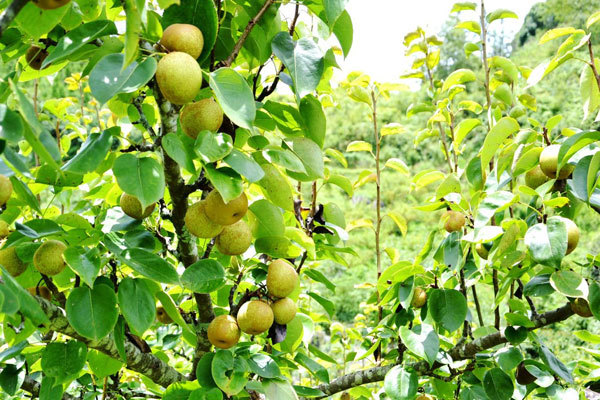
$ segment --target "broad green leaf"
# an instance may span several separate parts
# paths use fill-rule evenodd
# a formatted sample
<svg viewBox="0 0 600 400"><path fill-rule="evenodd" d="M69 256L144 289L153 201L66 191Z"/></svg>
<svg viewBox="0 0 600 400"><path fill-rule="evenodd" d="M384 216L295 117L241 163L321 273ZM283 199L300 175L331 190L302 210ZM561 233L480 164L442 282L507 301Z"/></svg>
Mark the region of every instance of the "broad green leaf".
<svg viewBox="0 0 600 400"><path fill-rule="evenodd" d="M566 35L570 35L577 32L584 32L572 27L561 27L559 28L552 29L544 33L540 39L538 43L543 44L550 41L555 39Z"/></svg>
<svg viewBox="0 0 600 400"><path fill-rule="evenodd" d="M600 11L598 11L589 16L586 22L586 26L588 29L593 25L600 21Z"/></svg>
<svg viewBox="0 0 600 400"><path fill-rule="evenodd" d="M483 378L483 386L486 394L490 400L511 400L514 389L514 385L511 377L499 368L495 367L486 372Z"/></svg>
<svg viewBox="0 0 600 400"><path fill-rule="evenodd" d="M490 23L496 20L510 18L518 19L518 15L514 12L510 10L504 9L497 9L487 14L486 19L488 23Z"/></svg>
<svg viewBox="0 0 600 400"><path fill-rule="evenodd" d="M477 215L475 217L474 225L476 229L484 227L491 219L495 214L504 211L518 200L518 196L517 196L511 192L505 191L497 191L499 192L494 192L484 198L477 211Z"/></svg>
<svg viewBox="0 0 600 400"><path fill-rule="evenodd" d="M588 301L592 312L594 316L597 320L600 320L600 285L596 282L591 282L589 286L589 292Z"/></svg>
<svg viewBox="0 0 600 400"><path fill-rule="evenodd" d="M326 383L330 383L330 378L327 369L320 364L318 362L302 353L297 353L295 357L294 356L294 361L298 363L308 370L308 372L320 381Z"/></svg>
<svg viewBox="0 0 600 400"><path fill-rule="evenodd" d="M532 277L529 282L525 285L524 290L524 295L529 296L539 296L537 297L547 296L555 291L550 283L551 274L543 274Z"/></svg>
<svg viewBox="0 0 600 400"><path fill-rule="evenodd" d="M397 365L387 372L384 381L384 386L385 392L391 400L410 400L414 399L417 393L418 385L418 375L413 371L408 371L401 365Z"/></svg>
<svg viewBox="0 0 600 400"><path fill-rule="evenodd" d="M250 182L256 182L262 179L265 175L265 173L259 164L252 158L246 154L236 149L232 149L231 152L222 160L226 163L239 174L244 177Z"/></svg>
<svg viewBox="0 0 600 400"><path fill-rule="evenodd" d="M429 364L431 366L435 360L439 349L439 339L437 334L430 325L422 324L409 329L403 325L400 329L400 336L404 345L406 345L409 350L421 358L425 359Z"/></svg>
<svg viewBox="0 0 600 400"><path fill-rule="evenodd" d="M111 375L118 373L125 364L124 363L109 356L97 350L90 350L88 353L88 359L87 357L88 364L93 373L99 378L102 379Z"/></svg>
<svg viewBox="0 0 600 400"><path fill-rule="evenodd" d="M182 328L183 332L183 337L187 343L193 346L197 343L197 338L195 333L190 326L186 323L181 315L177 306L173 300L168 294L163 291L155 292L155 297L157 298L165 310L168 316L177 324Z"/></svg>
<svg viewBox="0 0 600 400"><path fill-rule="evenodd" d="M243 183L241 177L233 170L227 167L215 168L212 165L208 164L204 166L207 177L226 202L234 199L240 196L243 190Z"/></svg>
<svg viewBox="0 0 600 400"><path fill-rule="evenodd" d="M389 158L385 163L384 168L390 168L395 170L406 176L410 176L410 171L409 167L405 164L405 162L398 158Z"/></svg>
<svg viewBox="0 0 600 400"><path fill-rule="evenodd" d="M513 176L518 176L525 172L530 170L539 164L539 157L543 149L540 147L534 147L525 152L517 161L514 165L513 172Z"/></svg>
<svg viewBox="0 0 600 400"><path fill-rule="evenodd" d="M488 164L505 140L512 135L518 132L519 128L519 124L515 119L508 117L504 117L495 124L487 134L480 152L481 160L482 165L488 165Z"/></svg>
<svg viewBox="0 0 600 400"><path fill-rule="evenodd" d="M250 214L247 214L252 231L252 235L254 238L279 236L285 236L285 224L282 210L263 198L252 203L249 207Z"/></svg>
<svg viewBox="0 0 600 400"><path fill-rule="evenodd" d="M359 152L363 151L368 152L372 152L372 146L370 143L363 141L354 141L352 142L351 142L347 145L346 152Z"/></svg>
<svg viewBox="0 0 600 400"><path fill-rule="evenodd" d="M155 300L145 281L141 279L134 279L127 277L120 281L118 289L118 300L120 309L128 325L135 334L142 337L145 331L154 323L156 316Z"/></svg>
<svg viewBox="0 0 600 400"><path fill-rule="evenodd" d="M302 181L311 181L324 177L324 164L323 155L320 147L310 139L298 137L300 138L293 138L287 143L295 155L301 160L306 171L305 174L288 170L288 174L291 178Z"/></svg>
<svg viewBox="0 0 600 400"><path fill-rule="evenodd" d="M208 131L201 131L196 139L194 147L196 152L204 163L210 163L218 161L230 154L233 149L233 141L230 135L223 133L215 133Z"/></svg>
<svg viewBox="0 0 600 400"><path fill-rule="evenodd" d="M83 174L94 171L104 160L109 151L113 141L113 136L119 134L120 128L116 127L112 127L100 133L91 133L85 142L74 157L64 164L63 170Z"/></svg>
<svg viewBox="0 0 600 400"><path fill-rule="evenodd" d="M475 11L477 7L477 3L473 2L458 2L453 5L453 6L450 12L451 13L457 13L457 12L469 10L470 11Z"/></svg>
<svg viewBox="0 0 600 400"><path fill-rule="evenodd" d="M256 108L253 93L243 76L231 68L221 68L209 74L209 84L214 93L217 100L222 108L224 113L229 117L232 122L241 127L251 130L253 129L253 123L256 117Z"/></svg>
<svg viewBox="0 0 600 400"><path fill-rule="evenodd" d="M14 364L8 364L3 367L2 372L0 372L0 387L7 395L13 397L20 388L23 383L25 376L25 368L18 369ZM62 395L62 391L59 395Z"/></svg>
<svg viewBox="0 0 600 400"><path fill-rule="evenodd" d="M559 152L558 159L558 169L560 170L569 160L573 155L586 146L590 144L595 142L600 141L600 131L585 131L576 134L567 138L561 145Z"/></svg>
<svg viewBox="0 0 600 400"><path fill-rule="evenodd" d="M16 143L22 138L23 132L23 124L22 120L18 114L12 110L8 108L5 104L0 104L0 138L12 143Z"/></svg>
<svg viewBox="0 0 600 400"><path fill-rule="evenodd" d="M428 299L428 307L434 320L442 327L450 332L453 332L459 328L463 323L467 315L467 303L465 298L462 293L456 290L448 289L434 289L431 293Z"/></svg>
<svg viewBox="0 0 600 400"><path fill-rule="evenodd" d="M397 123L391 123L384 125L381 129L381 136L385 136L392 135L400 134L406 132L406 128L403 126Z"/></svg>
<svg viewBox="0 0 600 400"><path fill-rule="evenodd" d="M80 247L72 246L65 250L63 256L67 264L75 273L81 277L83 281L90 287L92 287L101 267L101 262L97 248L88 249Z"/></svg>
<svg viewBox="0 0 600 400"><path fill-rule="evenodd" d="M134 196L140 201L143 209L162 198L164 193L165 185L164 171L160 163L153 158L149 157L137 157L132 154L123 154L116 159L113 168L113 172L117 180L118 185L124 192Z"/></svg>
<svg viewBox="0 0 600 400"><path fill-rule="evenodd" d="M121 255L128 266L141 275L148 278L162 283L179 284L179 276L173 266L164 259L153 253L143 249L133 248L124 251Z"/></svg>
<svg viewBox="0 0 600 400"><path fill-rule="evenodd" d="M464 29L472 32L479 35L481 32L481 26L479 22L475 21L462 21L464 22L460 22L454 27L457 28Z"/></svg>
<svg viewBox="0 0 600 400"><path fill-rule="evenodd" d="M567 382L572 384L574 382L572 374L568 367L559 360L545 345L541 345L539 349L540 349L540 357L542 360L554 373Z"/></svg>
<svg viewBox="0 0 600 400"><path fill-rule="evenodd" d="M197 262L187 267L181 277L181 281L184 287L196 293L209 293L215 291L225 284L225 271L222 266L217 260L211 259L202 259Z"/></svg>
<svg viewBox="0 0 600 400"><path fill-rule="evenodd" d="M138 7L138 3L134 0L123 0L122 4L126 15L125 49L124 54L123 62L121 70L125 70L137 57L139 40L141 35L142 27L142 17L141 15L142 11Z"/></svg>
<svg viewBox="0 0 600 400"><path fill-rule="evenodd" d="M510 371L517 367L517 365L524 359L520 351L517 347L506 347L498 350L495 355L497 362L501 369L508 373Z"/></svg>
<svg viewBox="0 0 600 400"><path fill-rule="evenodd" d="M335 312L335 305L332 301L325 298L313 292L309 292L308 295L320 304L325 310L328 314L330 318L332 318Z"/></svg>
<svg viewBox="0 0 600 400"><path fill-rule="evenodd" d="M47 315L46 315L36 299L35 299L7 272L5 268L0 266L4 283L13 295L17 297L19 305L19 312L29 319L35 324L46 324L50 322Z"/></svg>
<svg viewBox="0 0 600 400"><path fill-rule="evenodd" d="M597 110L600 105L600 91L592 69L589 65L584 65L580 77L580 91L584 114L583 119L585 120Z"/></svg>
<svg viewBox="0 0 600 400"><path fill-rule="evenodd" d="M265 398L270 399L293 400L298 400L298 395L304 396L305 394L299 392L296 386L292 386L288 381L274 380L270 380L266 381L263 381L262 388L265 394ZM309 390L310 393L306 393L310 397L314 394ZM315 391L320 393L320 390Z"/></svg>
<svg viewBox="0 0 600 400"><path fill-rule="evenodd" d="M117 298L112 288L108 285L100 284L92 288L85 286L81 286L73 289L69 295L66 304L66 313L68 321L77 333L89 339L96 340L100 340L109 334L113 329L117 321L118 314L117 305Z"/></svg>
<svg viewBox="0 0 600 400"><path fill-rule="evenodd" d="M73 379L75 374L79 373L85 364L87 355L87 346L83 343L75 340L71 340L66 342L56 342L47 344L42 354L41 367L46 375L56 378L59 383L69 379Z"/></svg>
<svg viewBox="0 0 600 400"><path fill-rule="evenodd" d="M195 173L196 169L193 162L195 156L194 149L192 149L188 146L184 145L182 139L173 133L169 133L162 137L161 145L168 156L175 160L181 167L185 168L188 172Z"/></svg>
<svg viewBox="0 0 600 400"><path fill-rule="evenodd" d="M554 289L559 292L568 297L576 297L587 298L588 292L588 285L581 275L575 272L566 270L561 270L553 272L550 278L550 282Z"/></svg>
<svg viewBox="0 0 600 400"><path fill-rule="evenodd" d="M249 369L245 360L240 357L235 357L229 350L218 350L213 359L211 369L213 378L218 387L229 396L232 396L242 391L248 380L247 376L246 376Z"/></svg>
<svg viewBox="0 0 600 400"><path fill-rule="evenodd" d="M454 145L455 149L458 149L460 145L469 133L477 126L481 125L481 120L473 118L463 119L455 128L455 133L453 145Z"/></svg>
<svg viewBox="0 0 600 400"><path fill-rule="evenodd" d="M387 214L394 222L404 237L405 236L406 236L408 228L408 224L406 218L397 212L391 211L387 213Z"/></svg>
<svg viewBox="0 0 600 400"><path fill-rule="evenodd" d="M442 87L442 91L447 91L453 86L470 82L475 81L476 77L473 71L469 69L458 69L450 74L446 79Z"/></svg>
<svg viewBox="0 0 600 400"><path fill-rule="evenodd" d="M350 15L347 11L343 11L337 21L333 29L333 32L337 38L343 51L344 57L347 57L352 46L354 33L353 25L352 20Z"/></svg>
<svg viewBox="0 0 600 400"><path fill-rule="evenodd" d="M14 20L18 26L34 40L51 31L61 20L67 12L71 5L69 4L65 6L50 10L42 10L31 2L27 2L23 8L16 14Z"/></svg>
<svg viewBox="0 0 600 400"><path fill-rule="evenodd" d="M307 95L300 101L299 110L301 115L306 137L312 140L322 148L324 144L326 131L326 117L320 101L314 95Z"/></svg>
<svg viewBox="0 0 600 400"><path fill-rule="evenodd" d="M547 219L547 224L537 224L529 228L524 238L525 242L534 261L541 264L552 266L556 268L560 267L561 261L566 253L567 247L567 232L565 224L560 217L552 217Z"/></svg>
<svg viewBox="0 0 600 400"><path fill-rule="evenodd" d="M337 20L343 12L345 10L346 4L348 0L323 0L323 5L325 10L325 14L327 19L326 23L327 22L330 28L334 26Z"/></svg>
<svg viewBox="0 0 600 400"><path fill-rule="evenodd" d="M253 355L247 360L250 370L254 373L263 378L271 379L279 377L281 374L279 367L273 358L266 354L259 353Z"/></svg>

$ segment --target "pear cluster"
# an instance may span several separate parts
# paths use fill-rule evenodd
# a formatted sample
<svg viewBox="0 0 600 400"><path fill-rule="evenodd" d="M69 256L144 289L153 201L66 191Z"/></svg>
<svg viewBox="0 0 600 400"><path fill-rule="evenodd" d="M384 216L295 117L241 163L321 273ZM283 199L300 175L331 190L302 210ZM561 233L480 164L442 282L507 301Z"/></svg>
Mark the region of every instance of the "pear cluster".
<svg viewBox="0 0 600 400"><path fill-rule="evenodd" d="M271 262L268 267L266 283L269 301L262 299L253 299L242 304L237 313L236 317L228 315L221 315L215 318L210 324L207 331L209 340L215 347L225 349L231 348L237 344L242 332L251 335L259 335L270 329L273 324L286 325L294 319L297 311L297 307L294 301L288 297L299 284L299 277L293 265L284 259L278 259Z"/></svg>

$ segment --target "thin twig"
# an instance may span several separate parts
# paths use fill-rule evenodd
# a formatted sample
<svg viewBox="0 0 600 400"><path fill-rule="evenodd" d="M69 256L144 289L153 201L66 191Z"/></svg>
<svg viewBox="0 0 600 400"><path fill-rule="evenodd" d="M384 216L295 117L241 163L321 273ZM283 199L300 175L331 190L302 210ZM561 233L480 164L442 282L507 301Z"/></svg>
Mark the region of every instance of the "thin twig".
<svg viewBox="0 0 600 400"><path fill-rule="evenodd" d="M473 285L472 288L473 299L475 304L479 323L481 328L484 326L484 322L481 309L475 285Z"/></svg>

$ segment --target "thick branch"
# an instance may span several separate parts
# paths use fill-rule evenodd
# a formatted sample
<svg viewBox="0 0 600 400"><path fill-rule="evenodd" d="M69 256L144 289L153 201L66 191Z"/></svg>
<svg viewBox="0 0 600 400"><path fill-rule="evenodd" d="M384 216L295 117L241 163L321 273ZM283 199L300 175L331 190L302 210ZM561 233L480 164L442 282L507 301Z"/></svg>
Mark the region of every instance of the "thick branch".
<svg viewBox="0 0 600 400"><path fill-rule="evenodd" d="M4 32L24 6L28 3L29 0L14 0L8 7L0 17L0 38Z"/></svg>
<svg viewBox="0 0 600 400"><path fill-rule="evenodd" d="M332 381L328 384L319 385L317 389L321 390L326 395L319 398L324 398L345 390L358 386L379 381L383 381L388 371L398 364L388 364L390 365L381 366L349 373ZM502 331L481 337L471 342L461 342L447 353L455 361L457 361L474 358L476 354L499 345L508 342ZM568 319L573 313L569 304L560 308L544 313L533 319L535 326L529 330L533 330ZM422 361L409 365L421 375L429 374L442 365L436 362L431 369L426 361Z"/></svg>
<svg viewBox="0 0 600 400"><path fill-rule="evenodd" d="M125 340L126 364L128 369L143 374L159 385L166 387L172 383L186 379L184 376L164 362L150 353L144 353L126 338ZM70 325L62 309L40 297L35 296L43 310L50 320L49 329L58 332L87 344L88 347L95 349L115 359L120 359L115 341L109 336L98 340L90 340L79 335Z"/></svg>
<svg viewBox="0 0 600 400"><path fill-rule="evenodd" d="M22 384L21 389L31 394L31 398L35 398L39 397L40 390L42 385L30 376L26 375ZM62 400L76 400L76 397L66 393L62 394Z"/></svg>
<svg viewBox="0 0 600 400"><path fill-rule="evenodd" d="M230 55L222 64L222 66L227 67L231 66L237 57L249 35L254 27L259 21L266 12L271 5L276 1L274 0L266 0L262 7L256 15L255 17L250 20L241 36L236 43Z"/></svg>

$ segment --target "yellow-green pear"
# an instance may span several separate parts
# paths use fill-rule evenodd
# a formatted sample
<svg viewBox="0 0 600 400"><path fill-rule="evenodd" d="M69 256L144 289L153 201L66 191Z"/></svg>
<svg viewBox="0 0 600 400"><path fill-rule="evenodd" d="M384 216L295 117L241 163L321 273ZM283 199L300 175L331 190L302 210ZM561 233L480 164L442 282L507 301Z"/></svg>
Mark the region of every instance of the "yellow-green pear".
<svg viewBox="0 0 600 400"><path fill-rule="evenodd" d="M482 259L487 260L489 255L489 250L492 247L488 245L483 243L478 243L475 245L475 249L477 253Z"/></svg>
<svg viewBox="0 0 600 400"><path fill-rule="evenodd" d="M205 212L208 218L218 225L231 225L242 219L245 215L248 209L248 201L245 193L232 200L227 203L226 204L218 191L214 190L205 198Z"/></svg>
<svg viewBox="0 0 600 400"><path fill-rule="evenodd" d="M17 255L15 247L8 247L0 250L0 263L11 275L15 277L21 275L26 269L27 265Z"/></svg>
<svg viewBox="0 0 600 400"><path fill-rule="evenodd" d="M274 319L272 308L266 302L259 300L252 300L243 304L239 310L237 316L237 323L242 332L252 335L260 334L268 330L272 326Z"/></svg>
<svg viewBox="0 0 600 400"><path fill-rule="evenodd" d="M275 205L280 207L285 210L290 211L294 211L294 203L292 187L284 175L272 164L260 164L265 174L263 178L257 182L266 198Z"/></svg>
<svg viewBox="0 0 600 400"><path fill-rule="evenodd" d="M47 240L38 248L34 254L33 261L35 268L42 274L50 276L56 275L63 271L65 267L65 262L63 256L63 254L67 247L63 242L56 240Z"/></svg>
<svg viewBox="0 0 600 400"><path fill-rule="evenodd" d="M216 238L215 244L217 248L222 254L229 255L241 255L249 248L252 243L252 236L251 229L245 221L241 220L233 224L225 226L220 234Z"/></svg>
<svg viewBox="0 0 600 400"><path fill-rule="evenodd" d="M589 305L588 301L582 298L577 298L570 303L570 307L575 314L584 318L588 318L593 316L592 312Z"/></svg>
<svg viewBox="0 0 600 400"><path fill-rule="evenodd" d="M145 210L142 210L142 205L138 198L132 195L125 193L124 192L120 198L120 206L125 214L132 218L136 219L141 220L149 216L153 211L155 207L155 203L147 206Z"/></svg>
<svg viewBox="0 0 600 400"><path fill-rule="evenodd" d="M10 232L9 228L9 224L5 221L4 220L0 220L0 239L6 238L8 236Z"/></svg>
<svg viewBox="0 0 600 400"><path fill-rule="evenodd" d="M533 189L535 189L548 181L549 179L538 164L534 168L528 171L525 176L525 181L527 186Z"/></svg>
<svg viewBox="0 0 600 400"><path fill-rule="evenodd" d="M283 298L292 293L298 283L299 277L293 265L284 259L278 259L271 262L268 267L267 276L267 288L270 295L279 298Z"/></svg>
<svg viewBox="0 0 600 400"><path fill-rule="evenodd" d="M183 52L188 54L195 59L199 57L202 51L204 44L203 34L196 26L189 24L171 24L163 32L160 42L161 45L171 52Z"/></svg>
<svg viewBox="0 0 600 400"><path fill-rule="evenodd" d="M171 324L173 321L162 306L158 306L156 309L156 318L160 323L165 324Z"/></svg>
<svg viewBox="0 0 600 400"><path fill-rule="evenodd" d="M7 176L1 175L0 176L0 206L1 206L5 205L11 196L12 194L13 188L12 184L10 180Z"/></svg>
<svg viewBox="0 0 600 400"><path fill-rule="evenodd" d="M208 339L213 346L222 349L228 349L234 346L238 343L241 334L236 319L229 315L221 315L214 318L208 327L207 333Z"/></svg>
<svg viewBox="0 0 600 400"><path fill-rule="evenodd" d="M450 232L460 231L464 226L466 222L466 219L464 214L460 212L452 210L449 210L443 215L442 219L444 222L444 227L447 232L452 233Z"/></svg>
<svg viewBox="0 0 600 400"><path fill-rule="evenodd" d="M199 238L213 238L222 232L223 226L215 223L206 216L204 201L200 201L188 207L184 220L186 227L190 233Z"/></svg>
<svg viewBox="0 0 600 400"><path fill-rule="evenodd" d="M205 130L216 132L221 126L223 122L223 112L220 106L215 100L214 98L207 98L197 102L191 103L183 107L180 114L180 121L181 127L185 134L193 139L196 139L199 133Z"/></svg>
<svg viewBox="0 0 600 400"><path fill-rule="evenodd" d="M52 294L51 292L47 287L43 286L40 286L36 287L31 287L26 290L33 296L38 296L50 301L52 300Z"/></svg>
<svg viewBox="0 0 600 400"><path fill-rule="evenodd" d="M47 49L43 49L33 44L27 51L25 55L25 59L28 65L33 69L38 71L42 69L42 64L48 55Z"/></svg>
<svg viewBox="0 0 600 400"><path fill-rule="evenodd" d="M70 2L70 0L33 0L33 4L43 10L52 10L63 6Z"/></svg>
<svg viewBox="0 0 600 400"><path fill-rule="evenodd" d="M193 101L200 89L202 84L202 71L196 60L188 54L183 52L173 52L166 55L159 61L156 72L156 77L159 88L164 97L173 104L181 105Z"/></svg>
<svg viewBox="0 0 600 400"><path fill-rule="evenodd" d="M567 218L562 219L565 224L567 231L567 250L566 254L569 254L574 251L578 244L580 236L580 231L576 224L571 220Z"/></svg>
<svg viewBox="0 0 600 400"><path fill-rule="evenodd" d="M544 174L553 179L557 178L558 157L560 149L560 145L556 144L545 147L543 151L541 152L539 161L540 167ZM569 177L574 170L574 166L569 164L565 164L561 169L558 175L558 179L565 179Z"/></svg>
<svg viewBox="0 0 600 400"><path fill-rule="evenodd" d="M425 290L423 288L419 287L415 287L413 294L413 296L411 302L411 306L414 308L420 308L424 306L426 304L427 300L427 294Z"/></svg>
<svg viewBox="0 0 600 400"><path fill-rule="evenodd" d="M274 319L277 324L281 325L285 325L292 321L296 315L297 309L296 303L288 297L280 299L271 304L271 307L274 315Z"/></svg>

